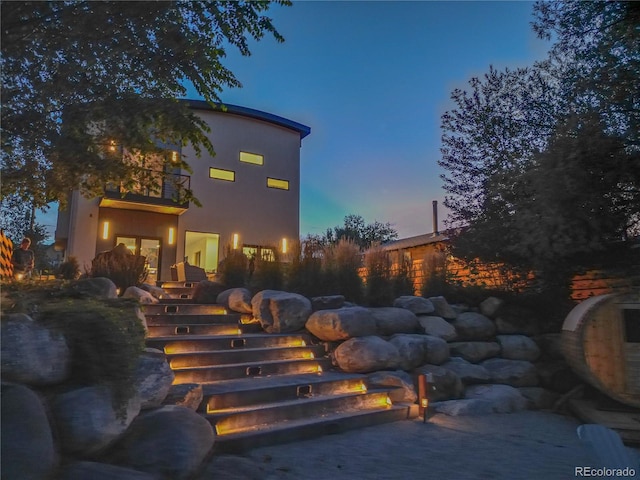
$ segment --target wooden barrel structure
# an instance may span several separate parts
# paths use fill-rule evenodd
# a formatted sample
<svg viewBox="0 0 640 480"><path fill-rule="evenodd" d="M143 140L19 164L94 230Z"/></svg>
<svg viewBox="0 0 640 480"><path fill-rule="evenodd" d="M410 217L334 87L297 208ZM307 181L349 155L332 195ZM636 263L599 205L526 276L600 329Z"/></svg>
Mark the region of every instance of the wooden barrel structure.
<svg viewBox="0 0 640 480"><path fill-rule="evenodd" d="M573 309L566 318L562 328L562 341L565 358L574 371L584 380L614 400L630 406L640 408L640 293L601 295L584 300Z"/></svg>

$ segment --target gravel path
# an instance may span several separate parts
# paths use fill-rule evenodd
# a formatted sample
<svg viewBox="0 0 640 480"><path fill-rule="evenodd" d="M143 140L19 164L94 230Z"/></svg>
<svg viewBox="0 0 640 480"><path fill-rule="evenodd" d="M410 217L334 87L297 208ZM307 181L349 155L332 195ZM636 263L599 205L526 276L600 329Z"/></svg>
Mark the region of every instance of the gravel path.
<svg viewBox="0 0 640 480"><path fill-rule="evenodd" d="M577 439L576 428L580 423L573 418L544 412L521 412L523 413L451 417L439 414L432 417L426 425L419 419L375 426L291 444L265 447L250 451L244 456L221 456L213 459L199 480L368 480L410 480L414 479L461 480L521 479L560 480L575 478L575 466L598 466L590 448ZM630 449L631 453L640 461L640 449Z"/></svg>

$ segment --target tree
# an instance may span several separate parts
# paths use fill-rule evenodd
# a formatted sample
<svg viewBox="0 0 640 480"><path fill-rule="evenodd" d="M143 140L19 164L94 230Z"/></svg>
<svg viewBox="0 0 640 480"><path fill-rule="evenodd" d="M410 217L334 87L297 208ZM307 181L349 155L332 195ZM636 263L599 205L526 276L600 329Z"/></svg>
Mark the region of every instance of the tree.
<svg viewBox="0 0 640 480"><path fill-rule="evenodd" d="M456 89L452 95L457 107L443 116L442 157L440 164L449 172L443 176L448 195L445 202L452 212L452 226L464 227L454 243L455 253L463 257L506 262L517 267L535 270L544 287L566 291L571 273L584 255L602 251L611 242L638 228L640 205L640 95L640 17L637 4L618 2L541 2L536 4L537 21L533 25L540 36L556 38L548 59L526 69L498 72L493 69L481 80L472 78L470 94Z"/></svg>
<svg viewBox="0 0 640 480"><path fill-rule="evenodd" d="M94 2L84 1L32 2L1 2L2 55L2 196L17 195L39 207L56 199L64 206L69 190L77 188L87 196L100 195L108 182L131 186L139 181L145 164L154 161L162 177L177 168L190 169L181 157L165 154L167 147L175 149L190 142L198 154L205 150L213 155L214 150L207 136L207 125L176 99L186 94L185 83L189 81L208 102L217 101L219 92L226 86L240 86L240 82L222 63L228 47L235 47L244 55L249 55L248 37L258 40L270 33L277 41L284 41L269 18L263 15L272 3L290 5L288 0L230 2ZM152 188L157 188L158 177L141 178ZM196 200L188 189L182 192L184 200Z"/></svg>
<svg viewBox="0 0 640 480"><path fill-rule="evenodd" d="M398 238L397 232L390 223L383 223L376 221L372 223L366 224L364 218L359 215L351 214L344 217L344 223L328 229L325 235L325 242L334 244L343 239L354 242L362 251L377 243L383 243Z"/></svg>

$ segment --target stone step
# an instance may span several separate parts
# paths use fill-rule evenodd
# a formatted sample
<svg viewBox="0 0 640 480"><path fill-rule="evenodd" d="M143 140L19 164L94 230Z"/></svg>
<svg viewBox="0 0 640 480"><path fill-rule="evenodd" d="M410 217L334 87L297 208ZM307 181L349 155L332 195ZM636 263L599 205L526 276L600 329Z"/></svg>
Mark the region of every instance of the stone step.
<svg viewBox="0 0 640 480"><path fill-rule="evenodd" d="M143 308L143 312L145 315L166 314L187 314L210 315L224 315L228 313L225 307L221 305L213 304L176 303L171 303L163 303L144 305Z"/></svg>
<svg viewBox="0 0 640 480"><path fill-rule="evenodd" d="M401 404L355 411L330 413L317 417L305 418L273 424L260 424L244 431L219 435L216 439L215 451L219 452L238 453L262 446L293 442L370 426L409 419L417 417L417 405Z"/></svg>
<svg viewBox="0 0 640 480"><path fill-rule="evenodd" d="M191 352L213 351L248 348L261 348L291 346L292 347L309 345L313 344L312 338L307 334L283 334L247 333L249 334L218 336L214 337L205 335L186 335L176 339L174 335L151 338L146 339L146 346L162 350L167 354L173 354Z"/></svg>
<svg viewBox="0 0 640 480"><path fill-rule="evenodd" d="M173 369L175 376L173 384L188 383L205 383L236 378L257 377L271 375L282 375L306 373L319 373L330 368L330 364L329 360L325 358L319 359L297 359L274 361L268 361L257 363L251 363L229 364L217 366L183 367Z"/></svg>
<svg viewBox="0 0 640 480"><path fill-rule="evenodd" d="M359 374L350 374L339 372L326 371L321 374L284 375L227 380L203 385L203 397L202 410L209 413L226 408L296 399L313 395L324 395L354 393L360 393L367 390L365 383L366 376Z"/></svg>
<svg viewBox="0 0 640 480"><path fill-rule="evenodd" d="M297 346L293 347L287 346L276 348L272 347L264 348L239 348L212 352L208 351L180 353L167 355L171 369L176 369L185 367L206 366L215 366L229 364L254 363L260 363L268 361L300 359L311 359L324 357L325 349L321 344L314 346Z"/></svg>
<svg viewBox="0 0 640 480"><path fill-rule="evenodd" d="M225 336L237 334L241 334L243 331L240 325L236 324L229 324L223 323L221 324L189 324L157 325L148 325L148 336L152 338L155 337L165 337L171 335L179 336L182 335L207 335L214 336L221 335Z"/></svg>
<svg viewBox="0 0 640 480"><path fill-rule="evenodd" d="M191 282L167 281L163 281L165 282L160 282L158 286L161 288L165 289L178 288L195 288L198 284L200 282Z"/></svg>
<svg viewBox="0 0 640 480"><path fill-rule="evenodd" d="M251 323L251 316L244 316L238 313L228 314L176 314L160 313L158 314L145 314L146 322L148 326L153 325L191 324L235 324L236 326L241 323Z"/></svg>

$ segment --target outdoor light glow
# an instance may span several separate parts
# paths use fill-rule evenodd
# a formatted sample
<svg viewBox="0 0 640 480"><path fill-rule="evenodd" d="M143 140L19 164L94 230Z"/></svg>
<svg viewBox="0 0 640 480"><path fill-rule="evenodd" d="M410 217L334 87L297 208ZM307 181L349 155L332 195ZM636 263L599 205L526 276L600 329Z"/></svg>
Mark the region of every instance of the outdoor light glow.
<svg viewBox="0 0 640 480"><path fill-rule="evenodd" d="M105 240L109 238L109 223L110 222L106 221L103 223L102 238L105 239Z"/></svg>
<svg viewBox="0 0 640 480"><path fill-rule="evenodd" d="M389 406L393 405L392 404L392 402L389 396L387 396L386 399L386 404Z"/></svg>
<svg viewBox="0 0 640 480"><path fill-rule="evenodd" d="M173 245L175 240L174 235L175 237L175 230L172 226L170 229L169 227L168 240L169 245Z"/></svg>
<svg viewBox="0 0 640 480"><path fill-rule="evenodd" d="M287 240L288 239L284 238L282 240L282 253L287 253Z"/></svg>
<svg viewBox="0 0 640 480"><path fill-rule="evenodd" d="M233 236L233 250L238 249L239 241L239 235L236 233L234 233Z"/></svg>
<svg viewBox="0 0 640 480"><path fill-rule="evenodd" d="M110 142L109 149L111 151L116 151L116 144L115 140L111 140Z"/></svg>
<svg viewBox="0 0 640 480"><path fill-rule="evenodd" d="M178 153L176 151L172 151L171 155L171 159L173 163L177 162L178 158Z"/></svg>

